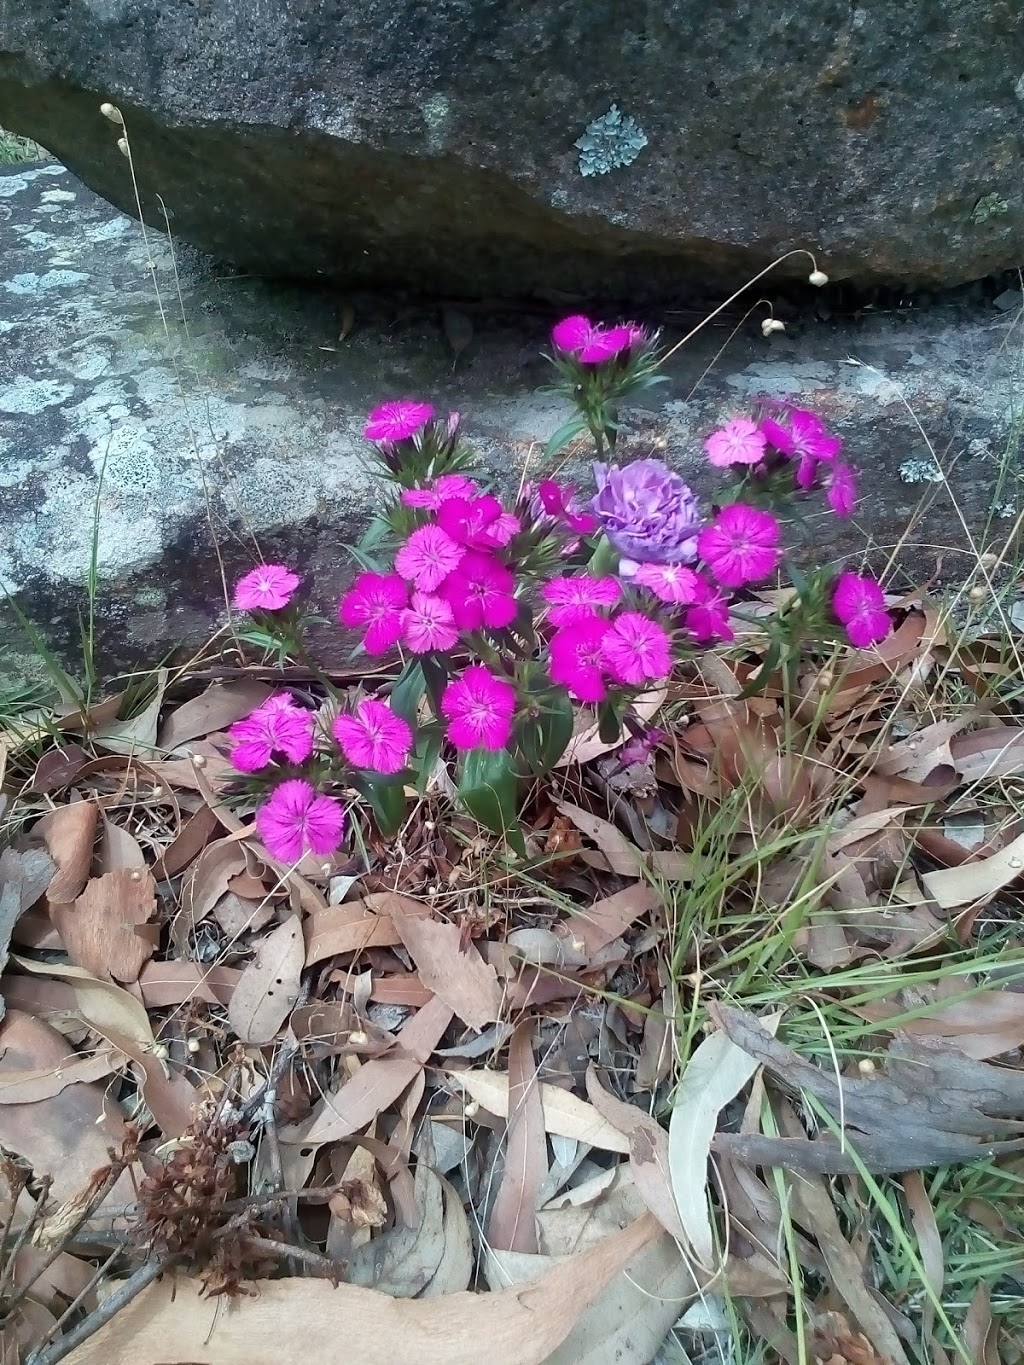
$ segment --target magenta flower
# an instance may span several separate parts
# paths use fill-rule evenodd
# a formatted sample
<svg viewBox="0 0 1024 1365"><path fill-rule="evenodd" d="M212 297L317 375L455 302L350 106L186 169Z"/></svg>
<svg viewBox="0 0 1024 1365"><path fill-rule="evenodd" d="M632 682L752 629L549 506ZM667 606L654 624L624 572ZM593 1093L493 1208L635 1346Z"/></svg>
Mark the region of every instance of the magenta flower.
<svg viewBox="0 0 1024 1365"><path fill-rule="evenodd" d="M724 586L734 588L765 579L775 570L781 558L779 523L773 515L743 503L733 503L723 507L715 523L701 532L698 539L698 550L701 558L715 579Z"/></svg>
<svg viewBox="0 0 1024 1365"><path fill-rule="evenodd" d="M301 581L300 576L280 565L259 565L243 576L236 585L233 598L233 606L240 611L250 612L258 610L275 611L287 606Z"/></svg>
<svg viewBox="0 0 1024 1365"><path fill-rule="evenodd" d="M431 592L438 588L460 562L465 552L462 546L458 544L438 525L429 524L414 530L395 556L395 568L402 578L413 581L420 592Z"/></svg>
<svg viewBox="0 0 1024 1365"><path fill-rule="evenodd" d="M842 624L851 643L857 648L867 648L887 637L892 631L891 617L885 608L884 591L876 580L845 571L838 576L833 592L832 603L835 614Z"/></svg>
<svg viewBox="0 0 1024 1365"><path fill-rule="evenodd" d="M573 315L556 324L552 331L552 341L557 349L585 364L599 364L611 359L638 344L636 336L637 328L631 324L605 328L582 315Z"/></svg>
<svg viewBox="0 0 1024 1365"><path fill-rule="evenodd" d="M640 612L624 612L614 619L602 643L603 658L606 667L617 682L629 685L638 685L649 680L661 680L667 677L671 670L670 642L666 630Z"/></svg>
<svg viewBox="0 0 1024 1365"><path fill-rule="evenodd" d="M585 535L595 530L597 525L596 518L587 513L580 512L575 503L575 485L568 485L563 488L554 480L541 480L537 487L537 496L544 511L549 516L565 522L568 527L578 534Z"/></svg>
<svg viewBox="0 0 1024 1365"><path fill-rule="evenodd" d="M441 475L426 487L402 490L401 501L404 505L436 511L443 501L450 498L472 498L478 491L478 486L474 481L458 473Z"/></svg>
<svg viewBox="0 0 1024 1365"><path fill-rule="evenodd" d="M413 653L419 654L452 649L459 637L451 605L441 597L417 592L413 593L410 606L403 614L403 639Z"/></svg>
<svg viewBox="0 0 1024 1365"><path fill-rule="evenodd" d="M729 641L734 640L734 633L729 623L729 602L717 586L710 583L698 573L696 579L694 604L687 610L685 618L686 629L693 636L696 643L705 644L718 640Z"/></svg>
<svg viewBox="0 0 1024 1365"><path fill-rule="evenodd" d="M625 766L647 762L653 751L667 736L665 731L656 727L650 727L639 734L632 736L628 742L619 750L618 757L620 763Z"/></svg>
<svg viewBox="0 0 1024 1365"><path fill-rule="evenodd" d="M260 771L269 765L275 754L282 755L291 762L300 763L309 758L313 750L314 717L311 711L294 705L288 693L276 693L247 716L231 726L227 734L233 742L231 757L237 771L249 773Z"/></svg>
<svg viewBox="0 0 1024 1365"><path fill-rule="evenodd" d="M296 863L308 852L323 858L334 853L340 845L344 827L344 811L338 801L317 793L310 783L301 779L290 779L274 788L267 802L257 810L255 820L257 832L270 855L281 862Z"/></svg>
<svg viewBox="0 0 1024 1365"><path fill-rule="evenodd" d="M491 556L474 551L466 551L457 570L450 575L441 588L441 594L451 607L456 625L463 631L474 631L482 628L499 629L509 626L516 616L518 607L514 594L515 582L513 572Z"/></svg>
<svg viewBox="0 0 1024 1365"><path fill-rule="evenodd" d="M582 315L573 315L562 320L553 327L551 335L554 346L559 350L567 354L575 354L589 343L594 327L590 319Z"/></svg>
<svg viewBox="0 0 1024 1365"><path fill-rule="evenodd" d="M676 563L664 564L644 563L637 566L631 581L646 588L662 601L676 605L687 605L696 602L698 574L687 566Z"/></svg>
<svg viewBox="0 0 1024 1365"><path fill-rule="evenodd" d="M665 563L692 561L696 556L696 541L700 520L696 499L682 478L660 460L643 458L623 467L595 463L593 467L597 492L590 505L608 539L619 553L632 561Z"/></svg>
<svg viewBox="0 0 1024 1365"><path fill-rule="evenodd" d="M595 578L585 574L554 578L542 587L541 597L549 606L548 618L556 627L565 627L593 617L600 609L614 605L621 597L621 586L615 577Z"/></svg>
<svg viewBox="0 0 1024 1365"><path fill-rule="evenodd" d="M367 572L359 575L352 587L342 598L339 607L339 616L342 624L352 629L365 628L363 644L367 652L373 654L385 653L397 643L402 634L402 615L408 601L408 589L403 579L396 574L383 575Z"/></svg>
<svg viewBox="0 0 1024 1365"><path fill-rule="evenodd" d="M502 749L510 737L516 702L515 690L511 683L490 673L484 665L472 665L457 679L449 682L442 696L440 708L449 721L447 737L455 747L461 750L480 748L495 751Z"/></svg>
<svg viewBox="0 0 1024 1365"><path fill-rule="evenodd" d="M577 358L582 364L599 364L615 358L623 352L631 349L633 344L633 331L629 326L621 325L607 329L595 328L586 344L577 353Z"/></svg>
<svg viewBox="0 0 1024 1365"><path fill-rule="evenodd" d="M607 620L591 615L577 620L553 634L549 647L549 670L553 681L565 687L572 697L579 701L592 704L604 700L607 694L604 676L603 642L610 628Z"/></svg>
<svg viewBox="0 0 1024 1365"><path fill-rule="evenodd" d="M834 513L843 519L852 515L857 496L856 477L851 467L847 464L837 460L831 465L826 496L829 505Z"/></svg>
<svg viewBox="0 0 1024 1365"><path fill-rule="evenodd" d="M784 455L799 461L796 477L797 485L806 490L813 486L818 463L828 463L837 458L842 448L842 439L832 434L817 415L801 408L788 408L785 413L785 419L782 423L770 418L761 419L761 429L768 442Z"/></svg>
<svg viewBox="0 0 1024 1365"><path fill-rule="evenodd" d="M733 418L707 438L704 444L711 464L719 468L727 468L733 465L755 465L763 459L766 445L766 437L757 424L747 418Z"/></svg>
<svg viewBox="0 0 1024 1365"><path fill-rule="evenodd" d="M500 501L491 495L483 495L469 499L461 497L447 498L438 507L438 525L459 545L480 550L496 549L505 546L520 529L519 520L512 514L503 511Z"/></svg>
<svg viewBox="0 0 1024 1365"><path fill-rule="evenodd" d="M397 400L380 405L370 413L364 431L365 439L380 443L395 443L412 438L430 421L435 412L431 405L410 400Z"/></svg>
<svg viewBox="0 0 1024 1365"><path fill-rule="evenodd" d="M394 713L389 706L374 698L367 698L359 702L352 714L340 713L333 723L333 733L347 761L357 768L390 775L401 771L406 765L413 742L412 730L406 721Z"/></svg>

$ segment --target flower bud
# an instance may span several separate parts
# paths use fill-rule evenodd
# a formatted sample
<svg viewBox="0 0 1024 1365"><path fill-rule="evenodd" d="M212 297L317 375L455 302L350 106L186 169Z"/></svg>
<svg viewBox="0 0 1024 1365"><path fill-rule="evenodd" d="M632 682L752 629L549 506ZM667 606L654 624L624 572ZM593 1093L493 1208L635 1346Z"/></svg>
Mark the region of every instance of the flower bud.
<svg viewBox="0 0 1024 1365"><path fill-rule="evenodd" d="M110 121L120 127L124 127L124 121L119 109L110 102L103 102L100 107L101 114Z"/></svg>
<svg viewBox="0 0 1024 1365"><path fill-rule="evenodd" d="M827 274L817 268L808 275L808 282L817 287L821 287L825 285L829 282L829 278Z"/></svg>
<svg viewBox="0 0 1024 1365"><path fill-rule="evenodd" d="M128 140L123 137L118 139L117 144L118 148L125 157L130 157L130 150Z"/></svg>
<svg viewBox="0 0 1024 1365"><path fill-rule="evenodd" d="M785 322L774 318L764 318L761 323L761 328L763 336L767 337L774 333L785 331Z"/></svg>

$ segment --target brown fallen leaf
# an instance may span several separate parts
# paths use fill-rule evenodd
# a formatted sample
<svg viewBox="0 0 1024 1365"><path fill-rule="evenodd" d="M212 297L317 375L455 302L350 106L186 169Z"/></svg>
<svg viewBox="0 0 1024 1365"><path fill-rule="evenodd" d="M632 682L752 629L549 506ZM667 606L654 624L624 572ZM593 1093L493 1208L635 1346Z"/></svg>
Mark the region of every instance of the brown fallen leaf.
<svg viewBox="0 0 1024 1365"><path fill-rule="evenodd" d="M577 709L578 733L574 733L565 751L555 764L556 769L576 764L583 765L594 759L617 749L627 742L629 732L623 727L618 738L610 742L603 741L600 736L600 724L596 721L586 724L587 711L582 707ZM666 699L668 689L663 686L637 696L632 703L631 712L641 724L649 724L654 718Z"/></svg>
<svg viewBox="0 0 1024 1365"><path fill-rule="evenodd" d="M93 1172L108 1163L107 1148L120 1148L128 1133L117 1104L106 1096L106 1086L97 1082L82 1082L64 1087L55 1094L31 1102L0 1104L0 1144L25 1158L37 1174L53 1176L52 1198L62 1202L86 1187ZM75 1065L78 1059L61 1034L33 1017L11 1009L0 1028L0 1085L8 1075ZM127 1174L119 1185L122 1204L132 1197Z"/></svg>
<svg viewBox="0 0 1024 1365"><path fill-rule="evenodd" d="M44 892L56 871L56 867L49 855L37 848L22 853L9 848L0 853L0 974L8 965L11 936L19 920ZM0 1019L3 1015L4 1001L0 996Z"/></svg>
<svg viewBox="0 0 1024 1365"><path fill-rule="evenodd" d="M246 855L238 836L230 835L205 846L183 881L180 908L171 922L171 941L178 953L184 955L190 935L227 890L231 879L246 869Z"/></svg>
<svg viewBox="0 0 1024 1365"><path fill-rule="evenodd" d="M146 1009L133 995L112 982L97 978L78 966L60 963L43 963L12 954L12 959L26 972L43 976L51 976L69 982L74 991L77 1010L89 1025L105 1036L108 1029L113 1029L133 1040L141 1046L151 1048L156 1044Z"/></svg>
<svg viewBox="0 0 1024 1365"><path fill-rule="evenodd" d="M97 805L91 800L76 800L60 806L37 821L33 828L33 835L41 837L57 869L47 888L47 897L51 903L71 902L82 892L88 879L93 857L93 848L98 819Z"/></svg>
<svg viewBox="0 0 1024 1365"><path fill-rule="evenodd" d="M397 1342L403 1357L420 1365L478 1365L484 1347L489 1365L543 1365L621 1269L659 1234L655 1219L646 1216L587 1251L554 1266L535 1281L492 1294L459 1293L424 1299L402 1299L344 1283L332 1288L315 1280L299 1278L258 1282L253 1296L239 1299L224 1313L218 1301L202 1298L199 1285L191 1280L163 1281L146 1289L85 1343L66 1357L67 1365L108 1365L113 1360L130 1359L134 1365L159 1365L172 1359L198 1365L309 1365L310 1360L331 1360L343 1340L346 1355L362 1365L395 1365Z"/></svg>
<svg viewBox="0 0 1024 1365"><path fill-rule="evenodd" d="M578 829L596 843L607 868L618 875L640 878L647 871L654 871L664 876L685 880L693 879L692 861L683 853L677 850L661 850L650 853L642 852L613 824L569 802L559 802L557 808L559 812L571 819ZM593 861L593 855L588 856L585 851L581 856L584 861Z"/></svg>
<svg viewBox="0 0 1024 1365"><path fill-rule="evenodd" d="M542 1081L539 1085L545 1129L549 1133L572 1139L604 1150L629 1154L629 1140L624 1134L605 1119L593 1106L572 1093ZM467 1091L471 1098L490 1113L507 1119L509 1111L509 1077L507 1072L487 1070L452 1070L447 1073L452 1081Z"/></svg>
<svg viewBox="0 0 1024 1365"><path fill-rule="evenodd" d="M540 1191L548 1169L543 1110L532 1043L533 1019L527 1017L517 1025L509 1047L509 1115L502 1173L488 1225L488 1244L497 1250L536 1253L538 1249L536 1215Z"/></svg>
<svg viewBox="0 0 1024 1365"><path fill-rule="evenodd" d="M595 1067L591 1063L586 1078L588 1096L599 1113L628 1137L633 1183L647 1207L670 1236L678 1242L685 1243L687 1239L675 1200L669 1162L668 1134L649 1113L615 1097L600 1084Z"/></svg>
<svg viewBox="0 0 1024 1365"><path fill-rule="evenodd" d="M23 1071L12 1069L0 1074L0 1104L32 1103L55 1096L70 1085L99 1080L122 1067L125 1060L122 1055L109 1049L89 1055L84 1055L57 1065Z"/></svg>
<svg viewBox="0 0 1024 1365"><path fill-rule="evenodd" d="M420 1073L451 1021L454 1013L449 1006L435 997L406 1022L396 1036L397 1050L367 1061L352 1078L324 1096L307 1122L295 1128L281 1129L281 1141L308 1145L340 1140L361 1131L398 1098Z"/></svg>
<svg viewBox="0 0 1024 1365"><path fill-rule="evenodd" d="M248 715L271 696L274 689L265 683L249 679L242 679L226 682L213 682L202 693L171 710L159 730L159 747L166 751L172 751L191 740L224 730L236 721Z"/></svg>
<svg viewBox="0 0 1024 1365"><path fill-rule="evenodd" d="M72 903L50 904L51 918L72 961L98 978L114 978L127 984L136 981L143 966L154 955L155 937L145 929L156 913L156 886L148 870L136 868L115 870L90 880L80 895Z"/></svg>
<svg viewBox="0 0 1024 1365"><path fill-rule="evenodd" d="M320 910L305 917L306 967L332 956L361 951L371 947L395 946L403 941L390 912L393 906L408 917L431 915L430 906L395 893L382 893Z"/></svg>
<svg viewBox="0 0 1024 1365"><path fill-rule="evenodd" d="M99 731L93 737L94 744L116 754L150 756L157 750L157 729L163 701L163 695L169 676L168 668L159 668L152 671L156 684L152 698L139 713L126 719L109 720L98 727Z"/></svg>
<svg viewBox="0 0 1024 1365"><path fill-rule="evenodd" d="M936 1300L941 1302L945 1275L945 1252L933 1208L920 1172L905 1173L902 1178L903 1189L916 1239L916 1247L923 1268L926 1285ZM928 1296L922 1306L921 1339L929 1341L934 1323L935 1309L932 1297Z"/></svg>
<svg viewBox="0 0 1024 1365"><path fill-rule="evenodd" d="M217 965L208 966L190 961L150 961L142 970L138 983L147 1009L187 1003L194 999L226 1007L241 976L241 970Z"/></svg>
<svg viewBox="0 0 1024 1365"><path fill-rule="evenodd" d="M478 1030L500 1018L504 994L494 969L485 962L472 941L463 945L460 926L421 917L412 917L396 904L391 911L392 921L415 965L422 984L448 1004L457 1016L470 1027Z"/></svg>
<svg viewBox="0 0 1024 1365"><path fill-rule="evenodd" d="M228 1004L228 1018L231 1028L243 1043L261 1045L272 1041L297 1000L305 950L299 916L291 915L259 943L252 961L244 968Z"/></svg>
<svg viewBox="0 0 1024 1365"><path fill-rule="evenodd" d="M1024 1046L1024 995L1013 990L976 990L965 999L944 1004L941 1000L935 1000L935 1006L916 1018L900 1020L899 1029L905 1033L942 1038L970 1057L981 1060ZM862 1018L884 1025L889 1018L898 1017L907 1010L896 1001L881 999L852 1009Z"/></svg>
<svg viewBox="0 0 1024 1365"><path fill-rule="evenodd" d="M172 878L189 866L199 855L219 827L216 815L207 805L203 805L186 820L153 866L152 871L155 880L160 881Z"/></svg>
<svg viewBox="0 0 1024 1365"><path fill-rule="evenodd" d="M986 902L1007 886L1024 876L1024 833L998 852L985 859L965 862L959 866L937 870L923 875L921 880L929 896L943 909L952 909L964 905Z"/></svg>
<svg viewBox="0 0 1024 1365"><path fill-rule="evenodd" d="M573 938L583 942L582 952L587 959L591 958L624 933L636 920L658 908L662 900L653 886L645 882L639 882L591 904L573 911L569 923Z"/></svg>

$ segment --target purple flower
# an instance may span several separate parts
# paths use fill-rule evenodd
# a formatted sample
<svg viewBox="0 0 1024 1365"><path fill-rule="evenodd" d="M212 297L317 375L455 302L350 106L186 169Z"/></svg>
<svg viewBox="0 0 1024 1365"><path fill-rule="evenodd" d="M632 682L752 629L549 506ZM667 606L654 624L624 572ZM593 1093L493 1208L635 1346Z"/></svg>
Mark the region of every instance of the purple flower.
<svg viewBox="0 0 1024 1365"><path fill-rule="evenodd" d="M598 491L590 505L607 537L620 554L638 562L673 563L692 561L696 558L699 515L696 498L686 483L659 459L637 460L624 468L594 463L593 470Z"/></svg>

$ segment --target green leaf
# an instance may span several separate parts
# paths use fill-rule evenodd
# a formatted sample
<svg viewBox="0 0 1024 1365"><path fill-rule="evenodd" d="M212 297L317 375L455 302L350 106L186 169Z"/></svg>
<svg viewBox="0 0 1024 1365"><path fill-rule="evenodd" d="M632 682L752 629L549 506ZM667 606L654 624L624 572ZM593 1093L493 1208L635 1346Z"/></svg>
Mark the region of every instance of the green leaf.
<svg viewBox="0 0 1024 1365"><path fill-rule="evenodd" d="M587 421L585 415L581 413L577 413L556 430L545 447L545 455L549 457L559 453L569 442L587 428Z"/></svg>
<svg viewBox="0 0 1024 1365"><path fill-rule="evenodd" d="M592 555L587 565L587 571L589 575L598 578L613 574L618 570L619 553L603 533L597 541Z"/></svg>
<svg viewBox="0 0 1024 1365"><path fill-rule="evenodd" d="M764 691L766 684L777 667L782 655L782 641L776 637L770 644L765 654L761 665L756 675L741 691L737 697L737 701L743 701L754 695Z"/></svg>
<svg viewBox="0 0 1024 1365"><path fill-rule="evenodd" d="M599 705L598 711L599 729L599 737L602 743L611 744L617 742L621 733L621 722L615 706L609 702L604 702Z"/></svg>
<svg viewBox="0 0 1024 1365"><path fill-rule="evenodd" d="M541 776L549 773L572 739L574 717L572 704L567 694L560 691L547 691L540 704L539 715L524 715L517 724L517 741L519 749L532 771Z"/></svg>
<svg viewBox="0 0 1024 1365"><path fill-rule="evenodd" d="M411 763L416 775L416 788L419 795L424 795L440 755L444 737L443 727L434 722L421 726L416 738L416 745Z"/></svg>
<svg viewBox="0 0 1024 1365"><path fill-rule="evenodd" d="M464 753L458 791L460 801L472 816L487 829L505 839L520 856L525 856L525 840L518 819L518 779L510 753L506 749L495 752L482 749L473 749Z"/></svg>
<svg viewBox="0 0 1024 1365"><path fill-rule="evenodd" d="M426 681L420 659L415 657L408 662L392 688L390 696L390 705L394 713L406 721L415 731L418 706L426 690Z"/></svg>
<svg viewBox="0 0 1024 1365"><path fill-rule="evenodd" d="M406 815L406 801L403 779L399 776L386 778L362 771L352 775L352 784L365 798L371 806L380 832L386 836L394 836L400 830Z"/></svg>
<svg viewBox="0 0 1024 1365"><path fill-rule="evenodd" d="M440 710L441 698L448 681L449 675L447 668L438 656L432 654L422 655L420 661L421 667L425 681L426 690L433 713L436 717L440 717Z"/></svg>

